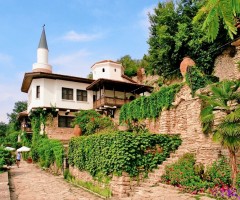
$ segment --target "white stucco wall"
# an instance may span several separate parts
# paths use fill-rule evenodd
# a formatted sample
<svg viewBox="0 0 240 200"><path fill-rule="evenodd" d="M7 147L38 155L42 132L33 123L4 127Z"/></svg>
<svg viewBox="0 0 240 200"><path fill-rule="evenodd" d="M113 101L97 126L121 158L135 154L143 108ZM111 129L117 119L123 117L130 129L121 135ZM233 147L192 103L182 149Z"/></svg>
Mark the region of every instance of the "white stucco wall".
<svg viewBox="0 0 240 200"><path fill-rule="evenodd" d="M53 106L58 108L69 109L82 109L84 110L93 108L93 98L92 91L87 91L87 102L81 101L77 101L77 98L76 93L77 89L84 90L86 90L86 87L90 84L69 81L57 80L42 78L38 79L33 80L29 89L29 97L28 101L29 103L28 108L28 112L34 107L49 107ZM68 100L62 99L62 87L69 88L73 89L73 100ZM40 85L40 98L36 98L36 87Z"/></svg>
<svg viewBox="0 0 240 200"><path fill-rule="evenodd" d="M123 68L121 64L114 63L110 62L105 62L103 63L98 63L93 66L92 67L93 79L96 80L100 78L110 79L114 80L125 81L127 80L121 77L123 73ZM103 69L105 70L103 73Z"/></svg>

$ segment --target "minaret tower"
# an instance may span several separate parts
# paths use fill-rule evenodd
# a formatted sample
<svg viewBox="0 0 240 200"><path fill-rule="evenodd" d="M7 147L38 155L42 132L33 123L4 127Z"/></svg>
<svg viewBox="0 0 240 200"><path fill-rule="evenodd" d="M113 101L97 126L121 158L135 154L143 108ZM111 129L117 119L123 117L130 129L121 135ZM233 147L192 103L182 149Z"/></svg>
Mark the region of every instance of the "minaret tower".
<svg viewBox="0 0 240 200"><path fill-rule="evenodd" d="M48 64L48 47L46 38L45 29L45 25L43 25L43 28L39 44L37 51L37 63L34 63L33 66L32 71L35 72L41 72L52 73L52 66Z"/></svg>

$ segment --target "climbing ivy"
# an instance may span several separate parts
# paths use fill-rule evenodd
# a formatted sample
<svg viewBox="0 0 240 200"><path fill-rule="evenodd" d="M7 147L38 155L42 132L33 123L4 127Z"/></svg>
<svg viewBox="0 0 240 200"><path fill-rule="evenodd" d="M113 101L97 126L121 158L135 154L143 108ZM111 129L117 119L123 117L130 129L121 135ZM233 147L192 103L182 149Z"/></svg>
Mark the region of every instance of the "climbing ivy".
<svg viewBox="0 0 240 200"><path fill-rule="evenodd" d="M183 84L176 84L168 86L161 87L161 88L158 92L154 93L147 97L143 96L127 104L125 104L121 107L120 114L120 123L149 118L157 118L162 110L164 109L168 109L171 107L173 100L174 102L175 94L181 89L182 85Z"/></svg>
<svg viewBox="0 0 240 200"><path fill-rule="evenodd" d="M42 108L38 108L31 113L31 123L33 134L32 138L31 151L31 155L34 162L40 162L41 166L45 167L49 167L54 162L56 162L57 166L60 167L62 166L63 150L63 146L61 142L56 140L49 140L45 134L41 135L40 136L41 127L42 123L45 127L47 120L55 114L55 109L49 110L43 110Z"/></svg>
<svg viewBox="0 0 240 200"><path fill-rule="evenodd" d="M203 88L207 85L212 83L220 81L219 80L219 78L211 75L206 75L203 73L201 71L197 66L192 66L194 67L188 67L187 69L186 78L186 82L191 89L192 93L192 96L194 96L197 89Z"/></svg>
<svg viewBox="0 0 240 200"><path fill-rule="evenodd" d="M157 167L157 165L162 163L169 155L172 151L176 150L181 143L181 139L176 135L172 136L166 135L145 133L141 134L137 134L126 132L114 132L106 134L97 134L72 138L69 145L69 151L68 156L70 165L75 166L80 170L88 171L92 176L96 176L99 174L108 175L114 173L120 176L124 170L131 175L129 176L135 176L142 172L147 172L152 169Z"/></svg>

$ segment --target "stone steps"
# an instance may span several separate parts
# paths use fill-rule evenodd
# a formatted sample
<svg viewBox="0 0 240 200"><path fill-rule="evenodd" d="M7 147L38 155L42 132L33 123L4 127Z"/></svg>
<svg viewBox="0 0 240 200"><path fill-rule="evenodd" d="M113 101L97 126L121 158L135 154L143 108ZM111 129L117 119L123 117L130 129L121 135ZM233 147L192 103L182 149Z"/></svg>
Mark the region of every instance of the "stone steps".
<svg viewBox="0 0 240 200"><path fill-rule="evenodd" d="M148 173L148 178L144 179L143 182L140 183L139 187L137 187L134 191L135 193L138 189L138 188L142 187L146 188L147 187L152 187L160 183L161 179L161 177L165 172L165 168L166 166L174 163L178 161L178 159L184 155L185 153L190 152L194 152L191 147L191 145L193 144L182 144L175 152L170 154L170 157L165 160L161 165L158 165L157 169L153 169L153 171ZM186 148L190 147L189 149Z"/></svg>

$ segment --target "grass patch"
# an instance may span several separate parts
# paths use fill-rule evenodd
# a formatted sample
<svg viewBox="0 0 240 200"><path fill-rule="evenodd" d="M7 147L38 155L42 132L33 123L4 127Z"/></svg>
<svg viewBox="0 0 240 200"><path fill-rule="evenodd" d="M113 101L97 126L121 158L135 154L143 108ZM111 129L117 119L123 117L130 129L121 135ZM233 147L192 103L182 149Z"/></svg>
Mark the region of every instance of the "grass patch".
<svg viewBox="0 0 240 200"><path fill-rule="evenodd" d="M64 175L64 179L65 179L69 182L76 186L82 187L86 189L91 191L92 192L101 196L102 197L108 198L111 197L111 191L109 187L108 186L102 187L97 185L92 182L87 182L75 179L75 177L70 174L69 170L65 170Z"/></svg>

